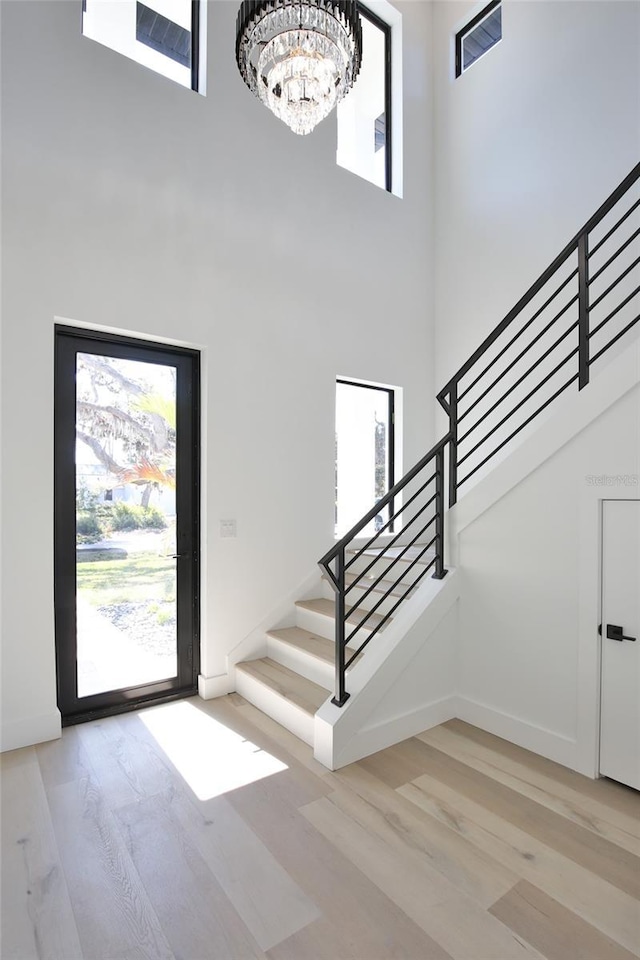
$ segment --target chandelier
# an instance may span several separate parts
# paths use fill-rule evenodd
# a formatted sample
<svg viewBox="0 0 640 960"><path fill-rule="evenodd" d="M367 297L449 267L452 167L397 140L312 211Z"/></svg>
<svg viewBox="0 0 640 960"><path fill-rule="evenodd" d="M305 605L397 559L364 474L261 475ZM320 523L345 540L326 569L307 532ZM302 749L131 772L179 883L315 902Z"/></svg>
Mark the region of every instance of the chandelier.
<svg viewBox="0 0 640 960"><path fill-rule="evenodd" d="M362 31L356 0L243 0L237 17L236 58L241 75L248 87L271 111L297 134L308 134L327 116L352 87L360 69L362 49Z"/></svg>

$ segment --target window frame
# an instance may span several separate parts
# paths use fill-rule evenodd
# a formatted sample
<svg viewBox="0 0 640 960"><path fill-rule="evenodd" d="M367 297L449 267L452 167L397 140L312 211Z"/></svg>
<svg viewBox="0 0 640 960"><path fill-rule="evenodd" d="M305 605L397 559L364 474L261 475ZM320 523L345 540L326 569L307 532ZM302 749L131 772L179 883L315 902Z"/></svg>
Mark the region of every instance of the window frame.
<svg viewBox="0 0 640 960"><path fill-rule="evenodd" d="M387 394L388 412L387 465L387 493L395 484L396 446L395 417L396 411L396 388L394 387L337 376L335 380L336 387L340 384L348 386L378 391ZM395 522L393 519L385 532L385 534L394 534ZM394 511L394 497L389 502L389 518L393 517ZM336 486L336 506L337 502L337 484ZM336 540L340 538L336 534Z"/></svg>
<svg viewBox="0 0 640 960"><path fill-rule="evenodd" d="M201 6L207 0L191 0L191 27L190 34L191 38L190 73L191 78L190 87L191 91L204 95L203 72L201 68L201 30L206 23ZM186 85L182 84L153 67L149 67L135 58L93 38L87 36L84 32L84 16L87 11L87 0L82 0L80 23L81 36L93 40L134 62L156 74L187 89ZM138 0L136 0L136 16L137 12Z"/></svg>
<svg viewBox="0 0 640 960"><path fill-rule="evenodd" d="M363 3L358 0L357 6L358 14L366 19L383 32L385 48L384 81L385 91L384 99L385 108L385 192L392 192L392 125L393 121L392 112L392 28L391 24L381 18Z"/></svg>
<svg viewBox="0 0 640 960"><path fill-rule="evenodd" d="M490 0L489 3L461 29L455 33L455 77L456 79L463 75L471 66L479 60L502 39L502 32L499 40L481 54L465 69L463 65L462 47L464 39L485 19L497 8L502 6L502 0Z"/></svg>
<svg viewBox="0 0 640 960"><path fill-rule="evenodd" d="M191 91L199 93L200 71L200 31L201 19L200 15L201 7L201 0L191 0Z"/></svg>

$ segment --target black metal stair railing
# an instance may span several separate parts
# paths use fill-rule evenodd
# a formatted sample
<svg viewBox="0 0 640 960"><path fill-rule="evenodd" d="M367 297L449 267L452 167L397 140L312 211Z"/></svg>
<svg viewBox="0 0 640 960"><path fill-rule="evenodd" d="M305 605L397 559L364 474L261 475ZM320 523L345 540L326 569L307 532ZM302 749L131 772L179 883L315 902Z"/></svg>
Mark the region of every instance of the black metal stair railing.
<svg viewBox="0 0 640 960"><path fill-rule="evenodd" d="M431 570L436 579L444 578L444 529L445 449L449 435L440 440L375 506L318 562L336 592L336 667L334 703L342 707L349 695L345 688L345 674L348 667L370 641L384 626L421 579ZM387 508L390 515L384 524L360 547L349 556L353 543ZM383 582L387 585L379 599L365 609L362 605ZM388 597L393 597L390 610L377 614ZM380 562L379 552L383 543L386 552L395 551L395 555L388 555ZM401 531L387 541L388 534L400 521ZM355 599L355 590L363 591L359 598ZM364 569L359 569L359 562L363 557ZM349 655L347 660L347 646L350 642ZM407 584L406 579L410 573L411 581Z"/></svg>
<svg viewBox="0 0 640 960"><path fill-rule="evenodd" d="M449 506L456 503L459 489L485 466L571 385L577 382L580 391L588 384L593 366L639 321L640 317L640 164L637 165L436 397L449 417L451 440L449 447Z"/></svg>
<svg viewBox="0 0 640 960"><path fill-rule="evenodd" d="M431 569L434 578L444 578L445 455L448 462L448 506L456 504L460 488L484 468L576 381L580 391L589 384L592 368L640 321L640 162L436 396L449 418L449 432L318 562L335 591L336 615L335 704L342 706L350 696L346 690L346 669ZM385 509L389 516L383 526L360 547L353 544ZM398 527L399 531L388 541L389 533ZM373 591L380 595L371 607Z"/></svg>

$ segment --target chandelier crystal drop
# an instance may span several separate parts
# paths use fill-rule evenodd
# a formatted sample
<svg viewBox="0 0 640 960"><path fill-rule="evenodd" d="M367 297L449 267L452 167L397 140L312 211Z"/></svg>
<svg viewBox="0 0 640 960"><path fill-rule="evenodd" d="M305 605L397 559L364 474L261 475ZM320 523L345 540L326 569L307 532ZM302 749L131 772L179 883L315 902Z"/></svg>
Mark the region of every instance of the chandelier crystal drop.
<svg viewBox="0 0 640 960"><path fill-rule="evenodd" d="M271 111L297 134L307 134L328 115L352 86L360 69L362 46L362 30L355 0L244 0L240 8L237 21L236 58L241 75L249 88Z"/></svg>

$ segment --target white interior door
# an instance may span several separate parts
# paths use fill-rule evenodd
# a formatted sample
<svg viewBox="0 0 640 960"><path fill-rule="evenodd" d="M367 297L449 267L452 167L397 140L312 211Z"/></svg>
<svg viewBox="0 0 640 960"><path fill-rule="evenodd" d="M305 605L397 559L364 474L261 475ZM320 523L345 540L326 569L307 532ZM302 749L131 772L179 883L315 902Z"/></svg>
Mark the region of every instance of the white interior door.
<svg viewBox="0 0 640 960"><path fill-rule="evenodd" d="M604 501L603 531L602 660L600 760L600 774L640 790L640 500Z"/></svg>

